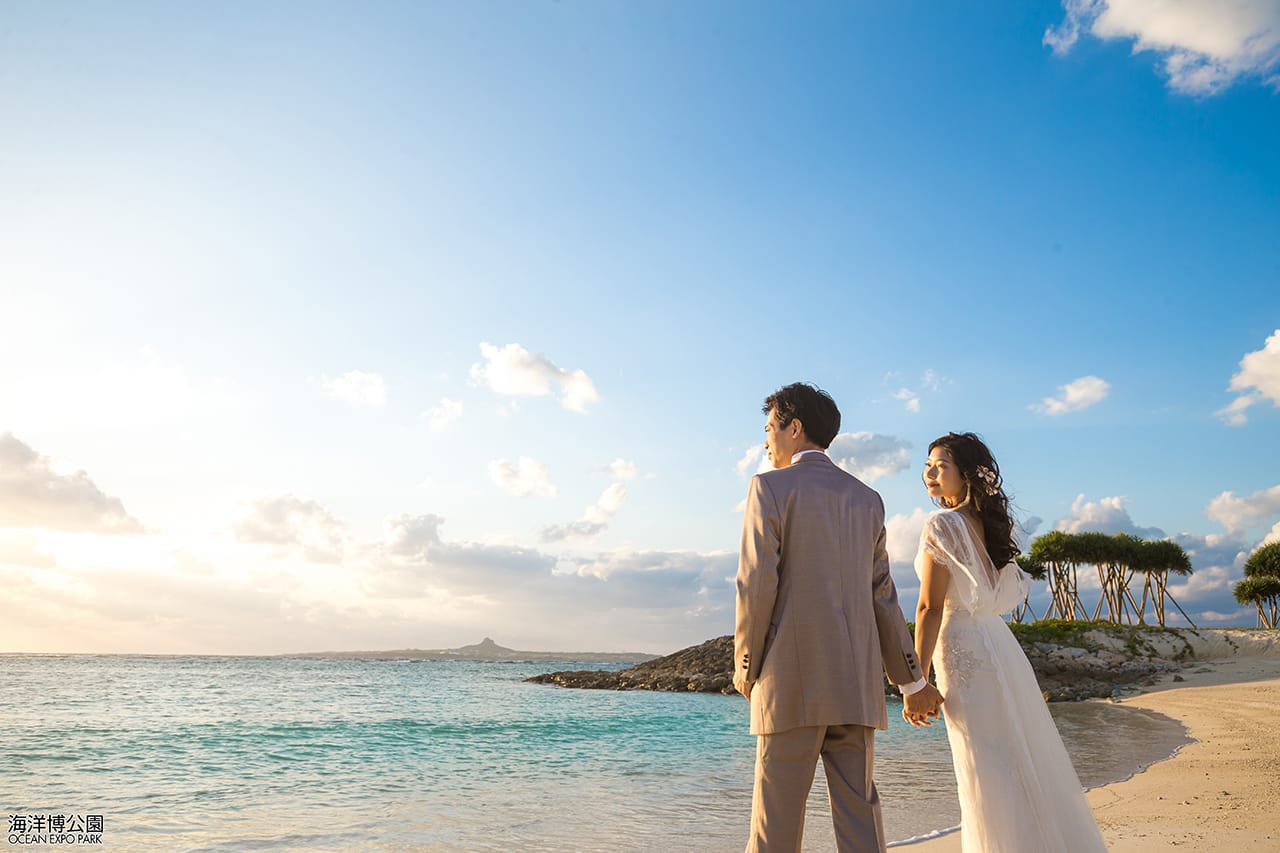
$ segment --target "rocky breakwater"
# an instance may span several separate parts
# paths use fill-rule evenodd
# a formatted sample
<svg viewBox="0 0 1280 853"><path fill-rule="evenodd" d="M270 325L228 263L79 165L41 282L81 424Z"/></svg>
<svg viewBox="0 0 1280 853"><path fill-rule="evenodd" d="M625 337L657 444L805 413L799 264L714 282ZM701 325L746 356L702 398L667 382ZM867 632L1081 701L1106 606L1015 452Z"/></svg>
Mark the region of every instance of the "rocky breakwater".
<svg viewBox="0 0 1280 853"><path fill-rule="evenodd" d="M1239 629L1201 630L1144 626L1127 626L1077 621L1050 620L1011 626L1031 664L1047 701L1063 701L1122 696L1155 684L1157 680L1186 668L1199 667L1210 661L1250 654L1280 654L1280 632ZM723 636L664 657L614 672L593 670L554 672L529 678L530 682L589 689L626 690L635 689L733 694L733 637ZM886 695L897 695L897 690L886 682Z"/></svg>
<svg viewBox="0 0 1280 853"><path fill-rule="evenodd" d="M1046 701L1065 701L1122 696L1155 684L1160 677L1183 668L1190 660L1181 661L1139 654L1132 655L1120 650L1090 643L1083 645L1062 645L1046 641L1036 641L1023 645Z"/></svg>
<svg viewBox="0 0 1280 853"><path fill-rule="evenodd" d="M529 682L587 689L626 690L637 689L682 692L735 693L732 681L733 636L722 636L669 655L616 671L585 670L553 672L528 678Z"/></svg>
<svg viewBox="0 0 1280 853"><path fill-rule="evenodd" d="M1046 699L1052 701L1118 697L1138 692L1173 673L1173 681L1183 680L1177 673L1184 669L1199 669L1214 661L1243 656L1280 654L1280 632L1248 629L1201 629L1119 625L1076 621L1048 620L1024 625L1011 625L1033 668Z"/></svg>

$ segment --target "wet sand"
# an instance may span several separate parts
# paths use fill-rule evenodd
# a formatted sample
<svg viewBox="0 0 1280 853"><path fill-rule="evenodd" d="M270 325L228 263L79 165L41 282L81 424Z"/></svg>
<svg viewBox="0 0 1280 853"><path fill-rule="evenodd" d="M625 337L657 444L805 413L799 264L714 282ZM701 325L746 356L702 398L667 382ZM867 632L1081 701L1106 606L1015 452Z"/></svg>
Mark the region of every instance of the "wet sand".
<svg viewBox="0 0 1280 853"><path fill-rule="evenodd" d="M1280 819L1275 808L1275 783L1280 770L1280 726L1275 725L1280 704L1280 634L1232 651L1235 656L1216 660L1199 660L1179 674L1183 681L1175 681L1173 675L1118 704L1154 711L1182 721L1195 741L1169 759L1155 764L1126 780L1091 790L1086 794L1111 852L1136 853L1170 849L1216 853L1223 850L1280 851ZM897 847L915 853L960 853L959 833Z"/></svg>

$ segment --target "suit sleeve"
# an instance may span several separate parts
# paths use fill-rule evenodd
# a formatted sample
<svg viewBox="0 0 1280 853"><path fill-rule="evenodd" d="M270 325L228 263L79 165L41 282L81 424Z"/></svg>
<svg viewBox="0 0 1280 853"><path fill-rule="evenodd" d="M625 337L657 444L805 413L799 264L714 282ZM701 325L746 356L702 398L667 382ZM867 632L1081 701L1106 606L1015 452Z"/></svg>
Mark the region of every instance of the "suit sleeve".
<svg viewBox="0 0 1280 853"><path fill-rule="evenodd" d="M924 676L914 650L914 643L898 602L896 587L892 578L886 544L886 532L882 523L875 547L873 569L873 597L875 618L884 667L890 681L894 684L909 684Z"/></svg>
<svg viewBox="0 0 1280 853"><path fill-rule="evenodd" d="M758 679L764 659L764 648L778 590L778 574L781 552L781 520L771 493L759 475L752 479L747 497L736 586L736 620L734 646L735 669L752 682Z"/></svg>

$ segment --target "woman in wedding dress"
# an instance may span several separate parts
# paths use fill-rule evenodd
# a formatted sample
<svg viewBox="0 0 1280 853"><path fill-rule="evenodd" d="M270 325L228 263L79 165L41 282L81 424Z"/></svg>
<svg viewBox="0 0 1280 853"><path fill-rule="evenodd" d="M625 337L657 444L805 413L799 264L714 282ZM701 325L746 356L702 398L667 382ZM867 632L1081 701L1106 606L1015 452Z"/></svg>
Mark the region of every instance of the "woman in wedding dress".
<svg viewBox="0 0 1280 853"><path fill-rule="evenodd" d="M931 443L923 477L931 498L943 508L928 517L914 564L922 582L914 636L919 661L932 661L942 695L961 808L961 849L966 853L1084 853L1106 849L1075 772L1023 651L1001 616L1024 601L1028 582L1013 560L1019 550L1013 538L1013 524L998 467L987 446L974 433L950 433ZM907 715L912 725L929 725L928 719Z"/></svg>

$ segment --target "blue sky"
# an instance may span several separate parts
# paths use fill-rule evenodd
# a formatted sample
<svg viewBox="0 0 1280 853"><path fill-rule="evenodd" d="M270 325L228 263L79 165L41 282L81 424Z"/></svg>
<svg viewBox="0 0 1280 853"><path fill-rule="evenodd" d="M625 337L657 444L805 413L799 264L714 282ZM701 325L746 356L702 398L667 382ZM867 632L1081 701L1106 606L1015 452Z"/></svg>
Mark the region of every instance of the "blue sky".
<svg viewBox="0 0 1280 853"><path fill-rule="evenodd" d="M1201 625L1253 625L1229 594L1251 549L1280 537L1280 468L1273 464L1280 380L1280 2L1071 1L940 10L936 5L698 3L62 4L0 2L0 277L6 328L0 339L0 580L9 598L0 651L277 653L297 650L458 646L486 635L515 648L669 651L731 630L740 505L762 441L761 399L781 384L807 379L831 391L845 417L833 455L884 495L896 578L909 611L917 586L910 564L928 501L918 476L930 439L951 429L980 431L994 448L1022 517L1033 531L1102 529L1172 537L1192 553L1196 575L1173 592Z"/></svg>

